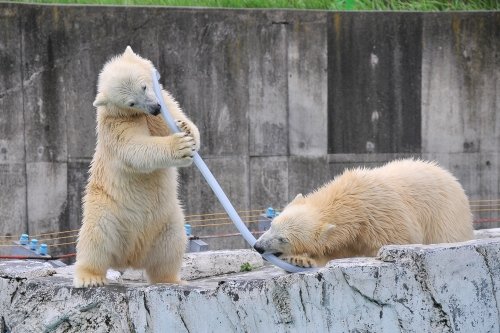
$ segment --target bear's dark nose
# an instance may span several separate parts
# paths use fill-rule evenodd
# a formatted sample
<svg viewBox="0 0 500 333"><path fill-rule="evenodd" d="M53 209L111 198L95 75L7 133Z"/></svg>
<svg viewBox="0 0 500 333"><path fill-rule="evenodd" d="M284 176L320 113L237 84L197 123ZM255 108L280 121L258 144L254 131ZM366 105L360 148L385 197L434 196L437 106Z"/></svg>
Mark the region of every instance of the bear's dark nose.
<svg viewBox="0 0 500 333"><path fill-rule="evenodd" d="M161 108L160 104L155 104L157 105L153 106L152 111L151 113L156 116L156 115L160 114L161 110Z"/></svg>
<svg viewBox="0 0 500 333"><path fill-rule="evenodd" d="M255 243L254 246L254 248L258 253L263 254L265 251L265 249L257 243Z"/></svg>

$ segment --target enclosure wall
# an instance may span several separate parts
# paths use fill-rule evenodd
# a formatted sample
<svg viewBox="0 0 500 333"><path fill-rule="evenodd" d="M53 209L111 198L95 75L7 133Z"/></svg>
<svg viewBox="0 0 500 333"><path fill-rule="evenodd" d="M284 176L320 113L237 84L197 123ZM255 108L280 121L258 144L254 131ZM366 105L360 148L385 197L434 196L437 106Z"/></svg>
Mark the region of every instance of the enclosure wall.
<svg viewBox="0 0 500 333"><path fill-rule="evenodd" d="M81 221L81 202L89 165L95 146L95 111L93 107L98 73L106 61L129 45L139 54L153 61L162 75L162 82L199 127L202 139L201 154L238 211L270 207L281 208L298 193L311 191L346 168L358 165L374 166L395 158L413 156L437 160L460 180L472 200L500 198L499 157L500 127L500 12L452 13L386 13L262 10L233 10L138 7L56 6L1 3L0 11L0 235L16 235L27 231L32 234L79 229ZM187 215L223 211L195 167L181 169L180 192ZM227 219L216 231L200 227L192 229L199 235L237 232ZM245 246L241 237L225 237L211 243L212 248ZM498 216L498 211L477 211L474 216L482 221ZM256 221L253 211L246 220Z"/></svg>

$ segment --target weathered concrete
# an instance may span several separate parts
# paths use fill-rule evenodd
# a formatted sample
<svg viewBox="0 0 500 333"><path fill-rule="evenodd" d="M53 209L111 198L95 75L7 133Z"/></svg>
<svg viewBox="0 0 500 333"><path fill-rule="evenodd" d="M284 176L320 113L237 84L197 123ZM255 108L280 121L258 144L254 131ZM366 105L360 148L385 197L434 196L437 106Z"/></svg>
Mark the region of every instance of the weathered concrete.
<svg viewBox="0 0 500 333"><path fill-rule="evenodd" d="M288 155L288 125L287 120L288 110L287 95L288 97L287 40L288 31L286 24L280 23L285 20L281 13L268 18L270 22L278 22L267 27L258 24L255 28L249 28L250 38L249 42L253 47L260 58L255 61L249 61L248 91L249 95L249 155L254 156L265 156Z"/></svg>
<svg viewBox="0 0 500 333"><path fill-rule="evenodd" d="M456 175L463 185L472 200L483 199L495 199L499 197L500 189L499 167L500 119L498 110L500 105L500 56L500 32L499 17L489 20L472 12L471 15L453 15L439 19L434 14L426 15L423 22L422 103L422 154L424 158L435 159ZM476 219L499 218L498 210L483 209L474 213ZM476 225L484 228L487 224ZM489 45L485 50L482 45Z"/></svg>
<svg viewBox="0 0 500 333"><path fill-rule="evenodd" d="M286 23L293 25L288 30L288 119L289 124L288 139L289 153L293 156L314 156L318 157L325 156L328 150L328 87L327 37L329 33L325 20L324 13L309 13L305 15L299 12L290 17Z"/></svg>
<svg viewBox="0 0 500 333"><path fill-rule="evenodd" d="M500 31L499 18L490 20L475 13L468 15L453 15L438 18L434 13L424 17L423 36L422 91L422 151L432 153L498 153L500 138L500 125L498 111L500 104L499 91L500 43ZM486 48L481 46L490 45Z"/></svg>
<svg viewBox="0 0 500 333"><path fill-rule="evenodd" d="M222 251L211 251L191 253L186 253L183 260L181 274L182 279L188 281L240 272L243 264L248 265L253 269L261 268L264 264L262 257L256 252L252 250L238 250L234 251L224 250ZM140 270L126 270L121 272L110 269L108 271L107 278L111 284L126 284L130 283L140 285L147 284L147 280L144 272ZM62 268L59 268L53 273L60 277L72 279L74 272L74 265L70 265ZM6 264L2 265L8 269L12 267L16 268L16 275L18 271L25 272L22 268L20 269L19 265L22 261L17 261L12 265ZM42 267L53 267L44 264Z"/></svg>
<svg viewBox="0 0 500 333"><path fill-rule="evenodd" d="M421 100L420 91L422 52L422 13L393 13L389 15L382 13L350 13L346 15L335 13L329 17L328 63L329 69L329 119L329 153L419 153L421 140L420 130L421 122Z"/></svg>
<svg viewBox="0 0 500 333"><path fill-rule="evenodd" d="M26 165L23 163L11 163L7 164L0 164L0 188L2 189L0 192L0 234L6 236L17 236L23 233L27 228L27 214L26 191Z"/></svg>
<svg viewBox="0 0 500 333"><path fill-rule="evenodd" d="M500 238L500 228L492 228L488 229L474 230L475 237L476 239L495 238Z"/></svg>
<svg viewBox="0 0 500 333"><path fill-rule="evenodd" d="M100 332L228 332L307 332L498 332L500 320L499 306L500 296L500 265L497 259L500 254L500 237L453 244L431 245L388 246L381 249L377 258L356 258L331 261L326 267L310 273L287 274L275 267L265 266L247 273L224 275L190 281L186 286L162 285L146 286L138 276L129 275L130 279L120 278L117 273L109 272L121 280L105 287L86 289L74 289L71 285L71 268L54 268L47 263L22 262L3 262L0 266L0 324L5 332L78 332L89 330ZM242 262L259 256L245 252L236 260L230 252L222 253L210 264L195 263L191 269L228 267L228 262L237 268Z"/></svg>
<svg viewBox="0 0 500 333"><path fill-rule="evenodd" d="M77 229L81 222L81 198L95 144L95 111L92 105L96 90L97 74L106 60L130 44L138 53L152 60L162 74L162 82L173 94L200 129L202 138L201 154L238 210L264 209L268 206L282 207L299 192L307 193L332 178L346 167L379 165L391 159L407 155L435 159L457 176L472 199L497 199L500 195L500 118L497 111L500 104L500 49L500 12L455 13L382 13L263 10L234 10L136 7L64 6L0 3L0 235ZM180 170L180 196L188 215L221 212L222 208L195 167ZM207 240L215 248L246 246L241 237L227 237L217 241ZM237 232L230 224L210 230L206 228L201 235ZM477 218L497 218L498 211L475 212Z"/></svg>

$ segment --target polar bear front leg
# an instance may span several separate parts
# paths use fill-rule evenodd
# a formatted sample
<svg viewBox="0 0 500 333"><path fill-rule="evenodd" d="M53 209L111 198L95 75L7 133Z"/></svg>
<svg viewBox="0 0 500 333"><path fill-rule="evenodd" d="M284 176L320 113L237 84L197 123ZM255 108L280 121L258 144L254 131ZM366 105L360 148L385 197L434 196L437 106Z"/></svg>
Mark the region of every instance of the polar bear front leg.
<svg viewBox="0 0 500 333"><path fill-rule="evenodd" d="M313 259L307 256L303 255L301 256L288 256L280 257L280 259L293 265L300 267L306 268L317 267L319 266L317 262Z"/></svg>
<svg viewBox="0 0 500 333"><path fill-rule="evenodd" d="M136 136L130 135L131 137L128 142L123 142L117 141L118 146L115 150L119 155L120 159L128 166L133 168L138 171L143 172L150 172L159 168L174 167L182 167L191 165L193 161L193 157L196 149L196 144L194 138L190 135L184 132L179 132L165 137L143 136Z"/></svg>

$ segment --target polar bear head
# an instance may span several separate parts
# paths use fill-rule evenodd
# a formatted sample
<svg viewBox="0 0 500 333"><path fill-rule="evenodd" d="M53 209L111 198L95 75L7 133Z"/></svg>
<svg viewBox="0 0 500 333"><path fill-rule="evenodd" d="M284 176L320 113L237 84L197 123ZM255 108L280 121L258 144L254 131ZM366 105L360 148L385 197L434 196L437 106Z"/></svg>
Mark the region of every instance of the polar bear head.
<svg viewBox="0 0 500 333"><path fill-rule="evenodd" d="M107 62L99 75L98 84L98 92L95 100L93 104L95 107L104 106L102 109L108 112L123 115L132 115L140 113L144 113L156 115L159 114L161 109L153 90L152 81L152 73L154 66L149 60L145 59L134 53L131 47L128 45L123 54L116 56Z"/></svg>
<svg viewBox="0 0 500 333"><path fill-rule="evenodd" d="M307 198L299 194L293 201L289 203L281 213L272 221L270 229L265 232L257 241L253 248L260 253L271 253L277 256L299 255L305 253L313 255L323 252L328 246L328 237L334 227L332 224L325 224L318 209L308 202Z"/></svg>

